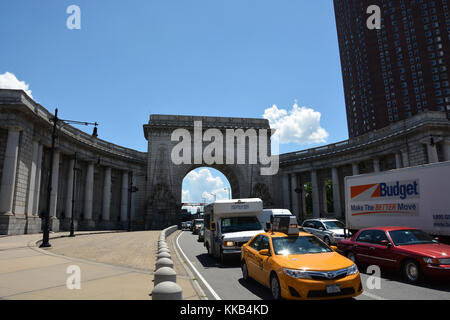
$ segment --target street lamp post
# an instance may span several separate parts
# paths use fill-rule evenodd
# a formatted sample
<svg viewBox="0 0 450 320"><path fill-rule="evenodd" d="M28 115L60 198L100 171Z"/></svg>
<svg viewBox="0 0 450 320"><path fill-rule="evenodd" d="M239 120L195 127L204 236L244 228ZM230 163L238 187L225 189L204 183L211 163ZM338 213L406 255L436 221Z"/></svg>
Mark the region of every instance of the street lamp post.
<svg viewBox="0 0 450 320"><path fill-rule="evenodd" d="M74 162L73 175L74 175L73 179L72 198L72 209L71 216L70 233L69 237L73 237L75 236L74 231L74 211L75 207L76 187L76 180L78 168L77 167L77 153L75 153L74 158Z"/></svg>
<svg viewBox="0 0 450 320"><path fill-rule="evenodd" d="M227 187L224 187L224 190L227 190L229 195L229 200L233 199L232 198L231 193L231 188Z"/></svg>
<svg viewBox="0 0 450 320"><path fill-rule="evenodd" d="M54 124L53 125L52 138L50 156L50 167L49 178L47 186L47 193L46 210L44 218L43 239L42 244L39 246L43 248L50 247L49 239L49 231L50 209L51 196L52 186L53 173L54 155L55 143L57 131L58 116L58 110L56 107L55 114L53 120Z"/></svg>
<svg viewBox="0 0 450 320"><path fill-rule="evenodd" d="M94 130L92 136L96 138L98 136L97 129L98 123L93 123L70 120L58 119L58 110L56 107L54 117L49 120L53 122L53 127L51 144L50 157L50 167L49 178L47 186L47 197L46 202L47 208L46 212L44 216L43 237L42 243L39 247L44 248L51 247L49 240L50 208L53 174L54 156L55 148L55 144L58 132L58 123L60 122L64 123L60 126L59 130L66 125L69 124L94 125ZM72 235L73 209L72 211L71 233Z"/></svg>
<svg viewBox="0 0 450 320"><path fill-rule="evenodd" d="M133 186L133 173L131 170L130 175L130 182L128 192L129 190L128 209L128 231L129 233L132 229L131 212L131 208L132 194L138 192L139 189L135 186Z"/></svg>

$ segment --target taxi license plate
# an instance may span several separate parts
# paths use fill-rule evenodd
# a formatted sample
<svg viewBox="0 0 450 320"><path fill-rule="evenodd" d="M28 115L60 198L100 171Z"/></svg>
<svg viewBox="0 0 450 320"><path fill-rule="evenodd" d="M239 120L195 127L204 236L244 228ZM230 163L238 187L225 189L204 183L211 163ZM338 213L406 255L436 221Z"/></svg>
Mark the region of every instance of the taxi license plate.
<svg viewBox="0 0 450 320"><path fill-rule="evenodd" d="M341 291L340 286L338 285L331 285L326 287L326 290L328 294L340 293Z"/></svg>

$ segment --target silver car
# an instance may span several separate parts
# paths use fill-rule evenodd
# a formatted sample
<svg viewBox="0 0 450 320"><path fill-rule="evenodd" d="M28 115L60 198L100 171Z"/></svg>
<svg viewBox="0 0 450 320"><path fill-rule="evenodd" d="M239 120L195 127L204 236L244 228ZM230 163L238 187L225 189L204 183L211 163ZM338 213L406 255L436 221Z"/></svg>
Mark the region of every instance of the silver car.
<svg viewBox="0 0 450 320"><path fill-rule="evenodd" d="M305 220L302 225L303 229L307 232L315 235L321 239L329 245L337 244L341 240L345 239L345 224L340 221L336 219L329 219L322 218L316 219ZM348 236L352 235L349 232Z"/></svg>

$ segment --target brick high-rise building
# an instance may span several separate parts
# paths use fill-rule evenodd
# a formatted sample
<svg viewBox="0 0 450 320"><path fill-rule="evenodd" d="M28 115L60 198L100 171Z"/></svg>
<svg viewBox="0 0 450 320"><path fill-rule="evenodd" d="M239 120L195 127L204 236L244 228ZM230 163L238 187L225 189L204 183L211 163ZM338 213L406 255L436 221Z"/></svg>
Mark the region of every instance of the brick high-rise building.
<svg viewBox="0 0 450 320"><path fill-rule="evenodd" d="M416 114L428 111L444 111L450 120L450 91L449 80L450 31L449 0L334 0L335 11L343 77L349 136L355 137L387 126L391 123L409 118ZM370 5L377 5L381 10L381 29L370 30L367 25L367 20L372 16L366 12Z"/></svg>

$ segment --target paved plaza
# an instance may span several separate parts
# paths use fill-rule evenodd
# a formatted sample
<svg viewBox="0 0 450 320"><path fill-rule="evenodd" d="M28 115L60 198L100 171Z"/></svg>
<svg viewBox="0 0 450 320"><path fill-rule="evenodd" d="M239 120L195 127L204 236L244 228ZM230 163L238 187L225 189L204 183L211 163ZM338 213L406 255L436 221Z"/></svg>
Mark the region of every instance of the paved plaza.
<svg viewBox="0 0 450 320"><path fill-rule="evenodd" d="M153 276L159 231L129 232L83 232L77 233L75 238L69 238L66 233L52 233L50 242L52 247L44 250L39 248L37 242L43 238L41 234L0 237L0 299L29 300L151 300L151 292L153 288ZM190 300L196 300L201 298L201 293L195 287L193 278L182 265L172 245L172 239L177 236L178 231L167 239L172 255L177 273L177 283L183 290L183 299ZM67 289L66 282L69 276L67 268L74 265L80 267L81 273L81 289Z"/></svg>

